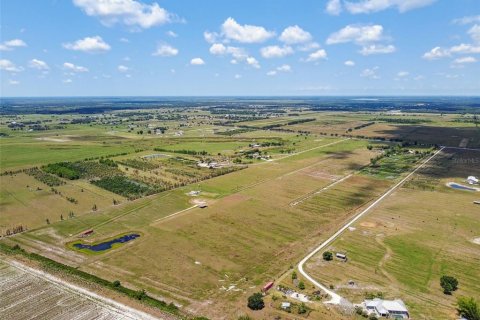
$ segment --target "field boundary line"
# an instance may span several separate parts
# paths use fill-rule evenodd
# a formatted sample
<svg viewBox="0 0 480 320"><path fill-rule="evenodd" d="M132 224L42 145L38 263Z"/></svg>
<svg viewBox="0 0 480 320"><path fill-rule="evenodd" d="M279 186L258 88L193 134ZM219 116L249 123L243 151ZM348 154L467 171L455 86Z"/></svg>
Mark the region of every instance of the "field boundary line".
<svg viewBox="0 0 480 320"><path fill-rule="evenodd" d="M334 181L326 186L309 193L306 195L300 197L290 203L290 206L295 206L312 197L324 191L329 189L337 184L342 182L353 176L353 173L352 173Z"/></svg>
<svg viewBox="0 0 480 320"><path fill-rule="evenodd" d="M299 272L309 281L315 286L328 294L332 298L324 303L340 305L341 302L346 300L338 294L328 288L317 281L303 269L304 264L317 253L329 245L349 227L367 213L379 203L388 196L406 181L420 169L424 167L424 166L444 149L442 146L441 149L437 150L434 154L425 160L399 182L396 184L371 204L365 209L355 216L335 233L312 251L303 259L299 262L298 267Z"/></svg>
<svg viewBox="0 0 480 320"><path fill-rule="evenodd" d="M153 221L150 225L152 225L167 219L177 215L195 208L199 206L198 205L194 205L190 207L176 212L164 217L158 219Z"/></svg>

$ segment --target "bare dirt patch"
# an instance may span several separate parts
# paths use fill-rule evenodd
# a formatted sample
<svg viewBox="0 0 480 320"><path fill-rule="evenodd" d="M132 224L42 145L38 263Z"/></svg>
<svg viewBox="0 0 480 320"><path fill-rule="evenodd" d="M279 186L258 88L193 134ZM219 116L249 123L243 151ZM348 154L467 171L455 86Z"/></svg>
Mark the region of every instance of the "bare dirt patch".
<svg viewBox="0 0 480 320"><path fill-rule="evenodd" d="M375 228L379 226L379 224L375 222L364 222L360 223L360 226L370 228Z"/></svg>

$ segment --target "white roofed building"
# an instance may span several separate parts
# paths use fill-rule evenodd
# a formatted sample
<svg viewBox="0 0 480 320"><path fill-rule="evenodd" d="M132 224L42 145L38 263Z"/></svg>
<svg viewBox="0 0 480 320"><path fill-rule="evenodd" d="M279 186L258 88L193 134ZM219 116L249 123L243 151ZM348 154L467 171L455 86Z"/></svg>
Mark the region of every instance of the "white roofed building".
<svg viewBox="0 0 480 320"><path fill-rule="evenodd" d="M407 309L403 301L399 299L391 300L385 300L377 298L371 300L365 300L363 304L365 308L369 314L376 314L377 316L390 318L397 319L409 319L409 314Z"/></svg>
<svg viewBox="0 0 480 320"><path fill-rule="evenodd" d="M470 176L467 178L467 182L470 184L477 184L479 183L479 179L474 176Z"/></svg>

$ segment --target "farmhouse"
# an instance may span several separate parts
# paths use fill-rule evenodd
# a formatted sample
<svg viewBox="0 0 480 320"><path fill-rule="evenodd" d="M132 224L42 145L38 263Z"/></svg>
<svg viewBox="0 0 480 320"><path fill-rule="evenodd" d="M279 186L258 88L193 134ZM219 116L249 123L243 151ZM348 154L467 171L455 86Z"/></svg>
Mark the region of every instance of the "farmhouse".
<svg viewBox="0 0 480 320"><path fill-rule="evenodd" d="M467 182L472 185L474 184L478 184L479 183L479 179L474 176L470 176L467 178Z"/></svg>
<svg viewBox="0 0 480 320"><path fill-rule="evenodd" d="M366 310L369 314L375 314L376 316L392 318L397 319L409 319L409 314L407 309L403 301L399 299L393 300L385 300L377 298L371 300L365 300L362 304Z"/></svg>

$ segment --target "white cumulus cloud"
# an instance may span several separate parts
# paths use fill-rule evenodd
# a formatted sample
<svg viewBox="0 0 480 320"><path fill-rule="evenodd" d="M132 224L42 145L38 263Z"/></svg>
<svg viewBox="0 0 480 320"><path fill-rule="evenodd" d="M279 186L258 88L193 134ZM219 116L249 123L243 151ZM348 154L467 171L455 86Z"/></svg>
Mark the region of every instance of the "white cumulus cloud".
<svg viewBox="0 0 480 320"><path fill-rule="evenodd" d="M474 16L465 16L461 18L460 18L455 19L451 22L455 24L464 25L474 23L480 23L480 15L476 15Z"/></svg>
<svg viewBox="0 0 480 320"><path fill-rule="evenodd" d="M257 59L253 57L247 57L246 59L246 63L251 66L257 69L260 68L260 65Z"/></svg>
<svg viewBox="0 0 480 320"><path fill-rule="evenodd" d="M411 10L427 6L432 4L437 0L361 0L355 2L345 1L345 6L346 10L353 14L371 13L385 10L391 8L397 8L398 11L402 13Z"/></svg>
<svg viewBox="0 0 480 320"><path fill-rule="evenodd" d="M329 0L326 6L326 8L325 10L328 14L333 15L338 15L341 13L342 9L342 5L340 0Z"/></svg>
<svg viewBox="0 0 480 320"><path fill-rule="evenodd" d="M226 53L227 53L227 47L221 43L215 43L210 47L209 52L214 55L222 55Z"/></svg>
<svg viewBox="0 0 480 320"><path fill-rule="evenodd" d="M294 54L294 50L289 46L285 46L281 47L276 45L271 45L273 46L269 46L261 48L260 51L262 57L267 58L279 58L284 57L288 55Z"/></svg>
<svg viewBox="0 0 480 320"><path fill-rule="evenodd" d="M111 49L110 45L105 42L100 36L94 36L92 37L87 37L78 40L72 43L67 43L63 44L63 47L69 50L80 51L90 53L104 52Z"/></svg>
<svg viewBox="0 0 480 320"><path fill-rule="evenodd" d="M355 66L355 62L351 60L348 60L344 62L344 65L347 66L351 67Z"/></svg>
<svg viewBox="0 0 480 320"><path fill-rule="evenodd" d="M178 34L171 30L170 30L166 32L166 36L167 35L170 37L174 38L178 37Z"/></svg>
<svg viewBox="0 0 480 320"><path fill-rule="evenodd" d="M327 40L327 44L335 44L351 42L362 45L367 43L374 42L382 40L383 36L383 25L347 25L347 26L333 33L329 36Z"/></svg>
<svg viewBox="0 0 480 320"><path fill-rule="evenodd" d="M316 51L311 53L306 60L306 61L310 62L312 61L316 61L320 59L325 59L327 58L327 54L325 50L324 49L320 49Z"/></svg>
<svg viewBox="0 0 480 320"><path fill-rule="evenodd" d="M431 50L425 53L424 52L423 58L426 59L431 60L440 58L445 57L450 55L450 52L446 49L442 49L442 48L437 46L437 47L432 48Z"/></svg>
<svg viewBox="0 0 480 320"><path fill-rule="evenodd" d="M122 72L126 72L130 70L130 68L126 66L122 65L119 65L117 68L118 71L124 73Z"/></svg>
<svg viewBox="0 0 480 320"><path fill-rule="evenodd" d="M84 11L88 16L98 17L103 24L107 26L111 26L118 23L122 23L128 26L144 28L145 29L171 22L177 20L176 16L170 13L155 2L148 4L133 0L73 0L73 3Z"/></svg>
<svg viewBox="0 0 480 320"><path fill-rule="evenodd" d="M178 49L171 46L171 45L166 44L163 44L159 45L154 53L151 54L154 56L158 56L167 57L176 56L179 52L179 50Z"/></svg>
<svg viewBox="0 0 480 320"><path fill-rule="evenodd" d="M379 67L378 66L374 66L376 67L364 69L360 75L361 77L365 77L371 79L379 79L380 77L377 72L379 69Z"/></svg>
<svg viewBox="0 0 480 320"><path fill-rule="evenodd" d="M391 45L388 45L374 44L372 45L364 46L360 51L361 54L367 56L365 55L380 54L386 54L395 52L396 50L395 46Z"/></svg>
<svg viewBox="0 0 480 320"><path fill-rule="evenodd" d="M14 63L9 60L5 59L0 59L0 70L6 71L8 72L15 73L23 71L23 68L21 67L16 66Z"/></svg>
<svg viewBox="0 0 480 320"><path fill-rule="evenodd" d="M292 70L291 66L287 64L282 64L284 65L279 66L273 70L268 71L266 74L269 76L274 76L278 74L280 72L291 72Z"/></svg>
<svg viewBox="0 0 480 320"><path fill-rule="evenodd" d="M222 33L226 39L228 39L243 43L258 43L263 42L275 35L275 33L267 30L263 26L245 25L241 25L235 21L232 17L228 17L224 22L221 27Z"/></svg>
<svg viewBox="0 0 480 320"><path fill-rule="evenodd" d="M279 38L279 40L285 43L290 44L295 44L309 42L313 39L310 33L304 30L297 25L293 26L290 26L284 29Z"/></svg>
<svg viewBox="0 0 480 320"><path fill-rule="evenodd" d="M477 60L476 58L471 56L466 56L468 57L463 57L455 59L453 62L457 64L460 64L473 63L477 62Z"/></svg>
<svg viewBox="0 0 480 320"><path fill-rule="evenodd" d="M26 47L27 45L23 40L19 39L11 39L13 40L4 41L4 42L0 44L0 51L10 51L16 48L21 47Z"/></svg>
<svg viewBox="0 0 480 320"><path fill-rule="evenodd" d="M18 85L21 83L17 80L9 79L8 82L10 85Z"/></svg>
<svg viewBox="0 0 480 320"><path fill-rule="evenodd" d="M480 54L480 45L465 44L464 43L448 48L442 48L438 46L423 54L423 58L429 60L433 60L442 58L449 57L453 54Z"/></svg>
<svg viewBox="0 0 480 320"><path fill-rule="evenodd" d="M196 58L191 59L190 64L193 65L204 65L205 63L203 59L198 57Z"/></svg>
<svg viewBox="0 0 480 320"><path fill-rule="evenodd" d="M47 63L41 60L37 59L33 59L29 61L29 67L32 68L40 70L48 70L50 69Z"/></svg>
<svg viewBox="0 0 480 320"><path fill-rule="evenodd" d="M480 25L476 24L470 28L467 33L468 33L473 40L475 42L480 44Z"/></svg>
<svg viewBox="0 0 480 320"><path fill-rule="evenodd" d="M77 73L83 72L87 72L89 71L88 68L81 66L79 66L69 62L65 62L63 65L63 68L70 71Z"/></svg>
<svg viewBox="0 0 480 320"><path fill-rule="evenodd" d="M249 55L247 51L243 48L231 46L226 46L221 43L215 43L211 45L209 50L211 54L219 56L224 55L231 55L232 58L231 63L236 64L239 62L244 62L249 65L255 68L260 68L260 65L257 59Z"/></svg>

